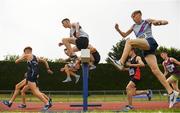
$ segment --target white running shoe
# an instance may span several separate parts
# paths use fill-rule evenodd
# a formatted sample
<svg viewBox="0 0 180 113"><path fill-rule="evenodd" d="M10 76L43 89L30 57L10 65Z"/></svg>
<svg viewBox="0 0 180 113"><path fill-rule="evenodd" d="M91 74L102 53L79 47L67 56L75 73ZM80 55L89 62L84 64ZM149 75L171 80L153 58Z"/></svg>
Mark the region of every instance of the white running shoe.
<svg viewBox="0 0 180 113"><path fill-rule="evenodd" d="M173 91L173 93L169 95L169 108L172 108L173 106L176 102L176 100L179 94L179 92L175 91Z"/></svg>
<svg viewBox="0 0 180 113"><path fill-rule="evenodd" d="M127 112L134 109L134 107L130 105L126 105L124 109L121 111Z"/></svg>
<svg viewBox="0 0 180 113"><path fill-rule="evenodd" d="M124 69L124 65L121 63L120 62L120 61L112 59L110 56L109 58L115 67L116 66L118 69L123 70Z"/></svg>
<svg viewBox="0 0 180 113"><path fill-rule="evenodd" d="M61 82L63 82L64 83L72 81L71 79L67 79Z"/></svg>

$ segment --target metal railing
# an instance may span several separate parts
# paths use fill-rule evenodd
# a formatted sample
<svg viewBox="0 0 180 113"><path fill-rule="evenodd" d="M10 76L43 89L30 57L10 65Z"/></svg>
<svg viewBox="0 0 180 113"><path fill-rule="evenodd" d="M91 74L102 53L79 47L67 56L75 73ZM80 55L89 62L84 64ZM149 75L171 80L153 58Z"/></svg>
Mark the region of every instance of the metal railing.
<svg viewBox="0 0 180 113"><path fill-rule="evenodd" d="M89 99L87 100L94 102L100 102L117 101L126 101L126 91L124 90L100 90L96 91L89 91ZM64 102L71 102L82 101L82 91L41 91L44 93L49 96L53 98L54 101L57 101L62 100ZM154 101L158 101L167 100L167 94L165 90L152 90L153 94L152 100ZM0 90L0 100L9 99L11 96L13 92L12 90ZM30 91L28 91L26 96L28 101L38 101L38 99L37 99L33 96L32 95ZM148 99L146 98L135 98L135 100L140 101L145 101ZM21 96L18 96L18 99L21 100Z"/></svg>

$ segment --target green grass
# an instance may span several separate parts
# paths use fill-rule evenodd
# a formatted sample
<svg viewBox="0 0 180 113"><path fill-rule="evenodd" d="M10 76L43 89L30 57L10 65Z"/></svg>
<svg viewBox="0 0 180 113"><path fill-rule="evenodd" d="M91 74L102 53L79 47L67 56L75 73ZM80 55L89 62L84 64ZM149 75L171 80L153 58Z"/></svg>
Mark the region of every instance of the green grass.
<svg viewBox="0 0 180 113"><path fill-rule="evenodd" d="M126 95L90 95L88 98L89 102L113 102L126 101ZM53 100L53 102L81 102L82 100L82 95L50 95ZM155 101L167 101L167 97L166 96L154 95L153 96L152 100ZM30 94L26 95L26 97L27 101L32 102L37 102L40 100L34 96ZM11 96L10 94L0 94L0 100L9 100ZM21 96L17 96L16 100L14 101L19 102L21 101ZM147 99L138 99L134 98L135 101L147 101Z"/></svg>

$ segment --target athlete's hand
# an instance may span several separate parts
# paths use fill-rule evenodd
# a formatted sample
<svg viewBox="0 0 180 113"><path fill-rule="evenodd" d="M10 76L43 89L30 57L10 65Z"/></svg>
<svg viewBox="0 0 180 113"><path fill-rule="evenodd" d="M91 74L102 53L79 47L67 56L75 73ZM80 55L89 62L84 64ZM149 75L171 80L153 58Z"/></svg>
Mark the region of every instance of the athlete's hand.
<svg viewBox="0 0 180 113"><path fill-rule="evenodd" d="M61 42L57 45L60 47L64 44Z"/></svg>
<svg viewBox="0 0 180 113"><path fill-rule="evenodd" d="M63 68L61 68L60 71L62 72L66 69Z"/></svg>
<svg viewBox="0 0 180 113"><path fill-rule="evenodd" d="M53 74L53 71L49 69L46 71L50 74Z"/></svg>
<svg viewBox="0 0 180 113"><path fill-rule="evenodd" d="M119 30L119 26L116 22L115 27L115 28L118 32Z"/></svg>

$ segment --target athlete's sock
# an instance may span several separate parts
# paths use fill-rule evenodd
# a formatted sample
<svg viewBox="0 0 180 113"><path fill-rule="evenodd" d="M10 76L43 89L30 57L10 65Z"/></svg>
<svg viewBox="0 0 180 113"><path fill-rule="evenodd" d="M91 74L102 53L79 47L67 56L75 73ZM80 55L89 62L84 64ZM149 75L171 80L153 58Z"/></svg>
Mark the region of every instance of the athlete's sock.
<svg viewBox="0 0 180 113"><path fill-rule="evenodd" d="M77 77L81 76L76 74L73 76Z"/></svg>

